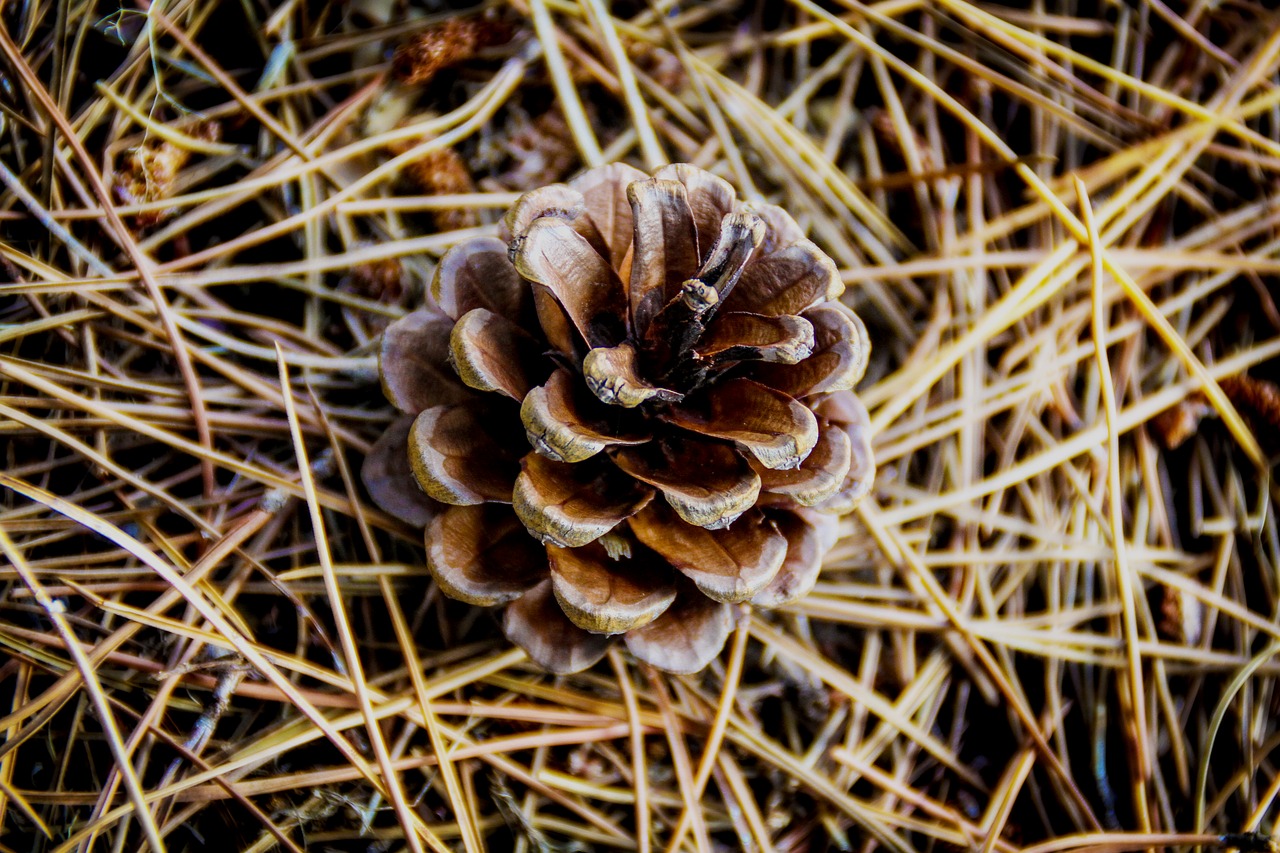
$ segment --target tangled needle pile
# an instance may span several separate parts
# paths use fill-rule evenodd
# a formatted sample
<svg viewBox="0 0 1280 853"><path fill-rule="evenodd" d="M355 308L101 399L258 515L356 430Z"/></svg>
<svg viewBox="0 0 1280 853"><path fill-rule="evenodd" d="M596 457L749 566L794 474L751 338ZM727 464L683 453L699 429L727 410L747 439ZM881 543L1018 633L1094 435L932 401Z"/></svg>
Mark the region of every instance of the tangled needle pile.
<svg viewBox="0 0 1280 853"><path fill-rule="evenodd" d="M870 488L874 471L865 409L851 390L865 369L869 346L861 321L837 300L844 288L833 264L777 206L740 203L729 183L691 165L667 165L652 175L615 163L525 194L503 219L500 238L476 238L450 249L437 268L426 304L388 327L379 360L385 394L404 414L376 444L365 464L364 481L381 507L426 530L427 565L445 594L480 606L505 605L504 631L538 663L557 674L578 671L599 661L617 634L636 658L671 672L697 672L718 654L733 626L736 602L769 608L797 599L813 587L837 522Z"/></svg>

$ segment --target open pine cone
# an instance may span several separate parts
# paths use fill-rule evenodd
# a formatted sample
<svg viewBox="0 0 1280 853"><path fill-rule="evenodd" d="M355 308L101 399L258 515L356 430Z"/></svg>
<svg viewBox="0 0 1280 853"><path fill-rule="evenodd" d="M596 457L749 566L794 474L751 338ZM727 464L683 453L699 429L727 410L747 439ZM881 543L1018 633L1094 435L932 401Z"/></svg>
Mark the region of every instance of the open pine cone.
<svg viewBox="0 0 1280 853"><path fill-rule="evenodd" d="M378 441L365 466L365 482L382 508L426 529L427 565L445 594L478 605L505 605L504 632L542 666L560 674L596 663L617 634L636 657L668 672L696 672L717 655L733 626L736 602L773 607L807 594L835 537L836 520L869 490L874 472L865 410L851 390L865 368L869 345L857 315L836 301L843 288L834 265L777 206L739 203L728 183L688 164L662 167L652 176L616 163L523 195L502 223L501 239L477 238L450 249L437 268L427 305L392 324L385 332L380 361L384 393L406 415Z"/></svg>

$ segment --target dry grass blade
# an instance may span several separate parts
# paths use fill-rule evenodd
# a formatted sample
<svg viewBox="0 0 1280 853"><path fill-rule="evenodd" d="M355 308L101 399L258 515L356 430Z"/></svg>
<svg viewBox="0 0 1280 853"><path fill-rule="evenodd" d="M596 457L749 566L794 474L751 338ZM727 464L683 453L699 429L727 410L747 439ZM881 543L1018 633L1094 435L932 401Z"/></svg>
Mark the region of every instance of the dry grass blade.
<svg viewBox="0 0 1280 853"><path fill-rule="evenodd" d="M706 818L701 807L698 788L687 747L683 739L682 730L666 688L658 671L647 665L642 665L645 675L651 686L659 709L663 717L678 787L685 813L691 826L698 853L708 853L711 849ZM673 838L673 847L677 840Z"/></svg>

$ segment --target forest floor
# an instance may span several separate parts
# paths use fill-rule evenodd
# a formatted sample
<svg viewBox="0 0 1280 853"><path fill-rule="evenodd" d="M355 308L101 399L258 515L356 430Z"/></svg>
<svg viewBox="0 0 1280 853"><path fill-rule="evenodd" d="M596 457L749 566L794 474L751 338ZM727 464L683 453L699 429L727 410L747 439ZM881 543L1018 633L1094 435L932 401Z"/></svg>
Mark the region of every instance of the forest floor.
<svg viewBox="0 0 1280 853"><path fill-rule="evenodd" d="M1276 819L1280 776L1280 547L1273 476L1280 422L1280 17L1251 2L1035 2L1019 8L951 0L654 3L518 0L460 11L388 1L110 4L53 0L0 6L0 781L0 850L894 850L1072 851L1266 845ZM608 162L696 164L729 180L744 198L780 204L836 262L874 346L859 395L869 408L878 473L874 490L846 520L814 591L796 604L743 618L718 661L698 676L662 675L619 651L577 676L548 677L503 637L496 613L444 599L425 570L422 534L376 509L360 482L360 462L394 415L376 381L379 332L418 302L442 252L488 233L521 193Z"/></svg>

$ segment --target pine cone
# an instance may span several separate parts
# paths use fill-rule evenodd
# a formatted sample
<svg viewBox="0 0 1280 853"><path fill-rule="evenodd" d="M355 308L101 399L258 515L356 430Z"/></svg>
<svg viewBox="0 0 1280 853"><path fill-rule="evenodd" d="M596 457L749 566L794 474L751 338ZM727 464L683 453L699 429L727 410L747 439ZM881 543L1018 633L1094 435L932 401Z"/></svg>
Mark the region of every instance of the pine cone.
<svg viewBox="0 0 1280 853"><path fill-rule="evenodd" d="M407 415L380 439L366 464L365 481L379 505L415 524L426 523L427 566L446 595L478 605L505 605L505 634L545 668L562 674L598 662L615 634L638 659L670 672L697 672L719 653L734 621L735 602L774 607L807 594L835 537L836 520L869 490L874 472L865 410L851 390L864 371L869 345L859 318L836 300L844 288L834 265L777 206L740 204L728 183L690 165L665 166L652 177L616 163L523 195L504 220L501 239L479 238L454 247L439 263L427 305L392 324L384 335L380 365L385 395ZM415 493L408 472L430 501Z"/></svg>

